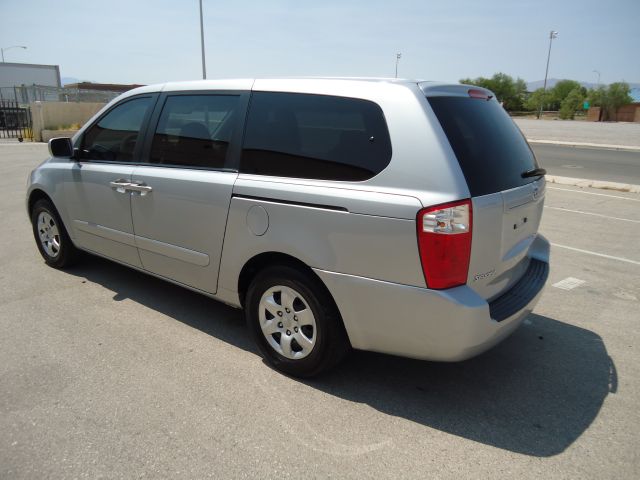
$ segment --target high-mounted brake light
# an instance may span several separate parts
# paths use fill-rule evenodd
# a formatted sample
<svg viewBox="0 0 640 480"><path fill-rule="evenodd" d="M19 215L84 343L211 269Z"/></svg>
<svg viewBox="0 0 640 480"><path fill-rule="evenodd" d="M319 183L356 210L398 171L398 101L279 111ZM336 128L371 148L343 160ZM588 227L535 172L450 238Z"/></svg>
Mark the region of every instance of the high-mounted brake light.
<svg viewBox="0 0 640 480"><path fill-rule="evenodd" d="M422 209L417 215L417 232L420 257L425 278L428 288L435 289L444 289L466 284L470 259L472 231L472 205L470 199L448 203Z"/></svg>
<svg viewBox="0 0 640 480"><path fill-rule="evenodd" d="M480 99L489 100L493 97L485 92L485 91L477 89L469 89L468 92L469 97L474 98Z"/></svg>

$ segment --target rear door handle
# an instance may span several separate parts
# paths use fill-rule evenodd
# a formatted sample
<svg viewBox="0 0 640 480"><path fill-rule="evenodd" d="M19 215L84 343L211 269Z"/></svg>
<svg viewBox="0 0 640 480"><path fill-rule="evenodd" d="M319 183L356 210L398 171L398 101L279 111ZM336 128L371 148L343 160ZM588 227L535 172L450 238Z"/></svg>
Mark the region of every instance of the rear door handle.
<svg viewBox="0 0 640 480"><path fill-rule="evenodd" d="M119 179L108 183L113 188L119 193L136 192L140 193L141 197L152 191L153 189L152 187L147 185L142 182L130 182L123 179Z"/></svg>
<svg viewBox="0 0 640 480"><path fill-rule="evenodd" d="M110 187L114 189L119 193L127 193L128 187L132 184L128 181L123 179L119 179L114 181L109 182Z"/></svg>

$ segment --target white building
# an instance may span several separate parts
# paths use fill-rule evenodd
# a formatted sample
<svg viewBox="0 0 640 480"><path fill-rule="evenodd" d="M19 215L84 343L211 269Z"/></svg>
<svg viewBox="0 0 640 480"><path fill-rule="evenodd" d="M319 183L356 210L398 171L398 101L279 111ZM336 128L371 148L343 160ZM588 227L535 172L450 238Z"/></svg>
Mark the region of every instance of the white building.
<svg viewBox="0 0 640 480"><path fill-rule="evenodd" d="M47 65L18 63L0 62L0 94L2 98L14 100L16 96L24 96L29 87L37 86L42 87L53 87L52 90L61 87L61 83L60 70L58 65ZM30 98L35 95L35 87L34 94L27 93L28 98L16 98L21 102L27 102L38 98ZM13 90L17 86L17 93Z"/></svg>

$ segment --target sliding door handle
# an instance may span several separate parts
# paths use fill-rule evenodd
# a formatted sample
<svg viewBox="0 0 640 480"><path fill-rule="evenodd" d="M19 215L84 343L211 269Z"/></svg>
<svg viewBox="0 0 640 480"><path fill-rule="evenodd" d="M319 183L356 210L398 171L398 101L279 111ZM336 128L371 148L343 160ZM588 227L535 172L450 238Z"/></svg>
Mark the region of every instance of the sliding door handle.
<svg viewBox="0 0 640 480"><path fill-rule="evenodd" d="M119 193L136 192L140 193L141 197L145 195L153 190L152 187L147 185L142 182L133 182L133 183L123 179L117 179L119 180L109 182L109 185Z"/></svg>

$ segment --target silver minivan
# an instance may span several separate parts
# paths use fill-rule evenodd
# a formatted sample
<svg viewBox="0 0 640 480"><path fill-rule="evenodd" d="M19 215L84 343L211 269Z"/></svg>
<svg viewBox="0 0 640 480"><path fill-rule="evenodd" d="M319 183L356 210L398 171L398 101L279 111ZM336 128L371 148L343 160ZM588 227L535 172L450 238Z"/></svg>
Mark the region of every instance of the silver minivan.
<svg viewBox="0 0 640 480"><path fill-rule="evenodd" d="M50 140L50 158L30 173L26 204L38 249L49 266L63 269L78 259L80 251L90 252L197 291L244 310L249 330L265 358L277 369L294 376L313 376L335 365L352 348L436 361L459 361L481 353L514 331L538 301L549 270L549 242L538 233L545 194L544 173L519 130L489 90L471 86L389 79L260 79L170 83L133 89L108 104L73 137Z"/></svg>

